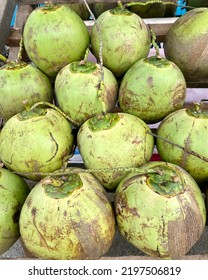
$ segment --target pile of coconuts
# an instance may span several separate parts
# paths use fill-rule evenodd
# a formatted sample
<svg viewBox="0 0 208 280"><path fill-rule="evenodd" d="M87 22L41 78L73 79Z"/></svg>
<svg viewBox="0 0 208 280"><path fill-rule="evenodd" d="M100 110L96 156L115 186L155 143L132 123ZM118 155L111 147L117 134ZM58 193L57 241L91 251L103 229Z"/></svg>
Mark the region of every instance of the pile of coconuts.
<svg viewBox="0 0 208 280"><path fill-rule="evenodd" d="M183 258L197 242L200 238L206 225L208 193L206 187L208 180L208 156L206 147L208 146L208 112L205 105L207 101L195 102L190 109L183 109L187 91L186 81L205 81L208 76L208 49L207 8L192 9L180 18L171 26L164 43L165 57L161 57L155 42L154 33L144 22L145 15L139 14L150 5L123 5L112 3L113 7L90 6L97 18L90 33L83 20L86 16L79 14L69 5L58 5L48 4L37 8L29 15L23 30L22 42L30 62L22 61L20 51L15 62L0 56L5 65L0 68L0 118L4 119L0 132L0 160L2 164L0 171L0 254L6 252L20 236L24 247L33 257L43 259L97 259L106 254L113 244L116 230L133 246L148 255L160 259L174 259ZM73 155L77 147L84 163L78 167L73 164ZM154 149L158 150L161 160L157 162L152 161ZM166 5L160 2L160 12L165 16ZM149 55L152 43L155 48L155 55ZM150 125L159 125L154 135Z"/></svg>

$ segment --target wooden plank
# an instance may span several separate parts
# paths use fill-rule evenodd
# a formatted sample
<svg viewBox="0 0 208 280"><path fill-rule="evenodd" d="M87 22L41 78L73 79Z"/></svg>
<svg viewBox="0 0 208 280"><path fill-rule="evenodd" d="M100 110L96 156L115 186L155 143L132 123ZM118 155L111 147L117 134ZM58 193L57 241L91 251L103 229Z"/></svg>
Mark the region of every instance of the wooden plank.
<svg viewBox="0 0 208 280"><path fill-rule="evenodd" d="M17 15L16 16L15 26L16 28L20 28L22 29L30 13L32 12L33 8L31 5L22 6L22 5L18 7Z"/></svg>
<svg viewBox="0 0 208 280"><path fill-rule="evenodd" d="M22 30L21 28L10 28L10 32L8 37L6 43L9 47L18 47L20 42Z"/></svg>
<svg viewBox="0 0 208 280"><path fill-rule="evenodd" d="M208 88L208 78L207 80L199 81L194 81L196 82L192 81L187 81L187 88Z"/></svg>
<svg viewBox="0 0 208 280"><path fill-rule="evenodd" d="M42 3L50 2L51 3L70 4L78 3L82 3L85 1L81 0L53 0L49 1L31 0L18 0L18 4L23 5L36 5ZM92 3L106 3L119 2L116 0L87 0L87 3L91 4ZM122 3L128 3L131 1L127 0L122 0ZM145 2L148 0L141 0L139 1L133 1L136 2ZM164 2L169 2L169 0L161 0Z"/></svg>
<svg viewBox="0 0 208 280"><path fill-rule="evenodd" d="M1 6L0 13L0 31L1 29L0 36L0 52L1 54L3 50L6 43L7 38L9 34L11 21L17 1L15 0L0 0L0 8Z"/></svg>
<svg viewBox="0 0 208 280"><path fill-rule="evenodd" d="M144 21L147 25L153 29L157 37L159 42L163 42L166 35L170 27L177 19L177 17L172 17L174 18L166 18L144 19ZM7 44L10 46L17 46L19 45L19 41L21 37L21 28L17 28L17 26L14 27L16 28L11 28L10 31L10 33L7 40ZM91 30L91 29L94 24L95 23L91 20L84 21L89 30Z"/></svg>
<svg viewBox="0 0 208 280"><path fill-rule="evenodd" d="M15 28L18 28L20 32L19 35L19 39L16 46L11 49L10 50L9 55L9 59L14 60L16 60L18 55L20 39L21 39L22 33L24 26L25 23L27 19L31 12L32 12L33 8L31 5L25 5L27 6L22 5L18 7L17 16L16 14ZM22 57L23 61L27 61L28 59L27 53L26 52L23 46L22 53Z"/></svg>

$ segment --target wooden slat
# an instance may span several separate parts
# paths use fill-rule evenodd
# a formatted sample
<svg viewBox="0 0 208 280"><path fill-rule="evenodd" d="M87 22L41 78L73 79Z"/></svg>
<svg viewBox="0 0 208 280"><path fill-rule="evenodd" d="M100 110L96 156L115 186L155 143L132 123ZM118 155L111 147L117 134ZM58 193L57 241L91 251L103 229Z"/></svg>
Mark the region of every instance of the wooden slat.
<svg viewBox="0 0 208 280"><path fill-rule="evenodd" d="M17 1L15 0L0 0L0 52L1 54L3 50L10 30L10 26L13 14L16 4Z"/></svg>
<svg viewBox="0 0 208 280"><path fill-rule="evenodd" d="M147 25L153 29L155 33L158 38L159 43L160 42L164 41L164 39L170 27L177 19L177 17L172 17L174 18L162 18L148 19L144 19L144 21ZM21 28L17 28L15 25L15 28L10 28L10 33L8 37L7 42L8 46L17 46L19 45L19 41L21 37ZM88 20L84 22L90 31L94 23L92 20Z"/></svg>
<svg viewBox="0 0 208 280"><path fill-rule="evenodd" d="M66 4L82 3L85 1L81 0L53 0L49 1L31 0L18 0L18 4L23 5L21 4L28 5L34 4L35 5L46 2L57 3L62 3L60 4L68 3ZM116 0L87 0L87 3L91 4L92 3L106 3L119 2ZM122 3L125 3L132 2L128 0L122 0ZM140 0L138 1L133 1L134 2L145 2L148 0ZM169 2L169 0L161 0L164 2Z"/></svg>

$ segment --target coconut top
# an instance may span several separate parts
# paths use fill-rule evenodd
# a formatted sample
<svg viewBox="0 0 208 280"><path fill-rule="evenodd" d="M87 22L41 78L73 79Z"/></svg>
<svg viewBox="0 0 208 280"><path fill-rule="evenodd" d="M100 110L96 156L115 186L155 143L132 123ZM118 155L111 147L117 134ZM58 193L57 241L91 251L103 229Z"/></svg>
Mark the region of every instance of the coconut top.
<svg viewBox="0 0 208 280"><path fill-rule="evenodd" d="M110 9L109 11L112 15L116 15L129 16L133 15L133 13L126 9L122 7L117 7L113 9Z"/></svg>
<svg viewBox="0 0 208 280"><path fill-rule="evenodd" d="M35 117L43 116L46 115L47 111L47 109L39 108L35 108L32 110L27 110L27 109L18 114L18 120L22 121L34 118Z"/></svg>
<svg viewBox="0 0 208 280"><path fill-rule="evenodd" d="M88 74L96 71L97 70L97 66L98 66L96 63L88 61L75 61L77 62L72 62L69 66L71 72L74 73L83 73Z"/></svg>
<svg viewBox="0 0 208 280"><path fill-rule="evenodd" d="M90 130L95 132L98 131L110 129L114 126L116 125L116 124L120 119L119 115L115 113L109 113L105 114L100 114L95 116L90 119L89 118L88 125Z"/></svg>
<svg viewBox="0 0 208 280"><path fill-rule="evenodd" d="M28 66L28 64L22 61L14 62L16 61L9 61L9 62L5 64L5 65L0 68L0 70L19 70L27 66Z"/></svg>
<svg viewBox="0 0 208 280"><path fill-rule="evenodd" d="M148 57L144 59L145 62L150 64L158 68L163 68L168 67L173 64L171 63L173 62L171 62L165 58L156 56L150 56L152 57Z"/></svg>
<svg viewBox="0 0 208 280"><path fill-rule="evenodd" d="M83 185L83 183L79 175L75 173L70 174L70 175L63 177L56 179L58 178L47 178L44 180L42 180L42 186L45 190L45 194L50 197L56 199L64 198L72 194L74 190L80 189Z"/></svg>
<svg viewBox="0 0 208 280"><path fill-rule="evenodd" d="M204 106L204 102L208 102L208 100L203 100L199 103L195 102L191 108L187 109L186 110L187 114L197 118L201 118L206 119L208 118L208 108L207 110Z"/></svg>
<svg viewBox="0 0 208 280"><path fill-rule="evenodd" d="M165 166L160 166L160 174L159 172L151 173L147 174L147 183L149 187L157 193L166 197L171 197L177 195L181 193L184 193L185 190L184 185L177 171L172 168Z"/></svg>

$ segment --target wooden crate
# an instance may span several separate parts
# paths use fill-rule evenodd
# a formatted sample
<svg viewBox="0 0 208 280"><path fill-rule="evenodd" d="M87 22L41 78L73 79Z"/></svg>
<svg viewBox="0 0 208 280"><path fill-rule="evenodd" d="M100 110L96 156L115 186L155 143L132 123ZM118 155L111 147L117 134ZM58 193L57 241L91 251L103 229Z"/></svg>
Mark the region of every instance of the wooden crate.
<svg viewBox="0 0 208 280"><path fill-rule="evenodd" d="M10 59L16 59L23 27L26 20L32 10L36 7L35 5L43 3L45 1L33 0L0 0L0 41L0 53L2 52L4 45L8 45L10 48ZM124 240L117 230L115 241L107 254L100 259L104 260L109 259L115 259L148 260L154 259L138 251L132 246ZM177 19L176 17L167 18L152 18L144 19L145 23L154 30L157 37L157 42L164 42L167 33L170 27ZM208 260L208 226L206 226L202 237L186 256L179 259L187 260L200 260L204 259ZM193 100L198 101L203 98L208 98L207 87L208 89L208 79L207 82L199 83L201 82L187 82L188 89L193 89L187 94L187 98L184 107L189 107ZM50 2L63 4L76 3L83 3L83 0L53 0ZM10 25L14 10L16 5L18 5L18 9L15 26L11 28ZM102 2L109 3L118 1L105 0L107 1L97 0L95 1L91 0L87 0L88 3ZM89 29L93 26L94 22L90 20L85 22ZM26 251L26 259L30 258ZM121 1L124 3L129 1ZM169 0L162 0L167 2Z"/></svg>

